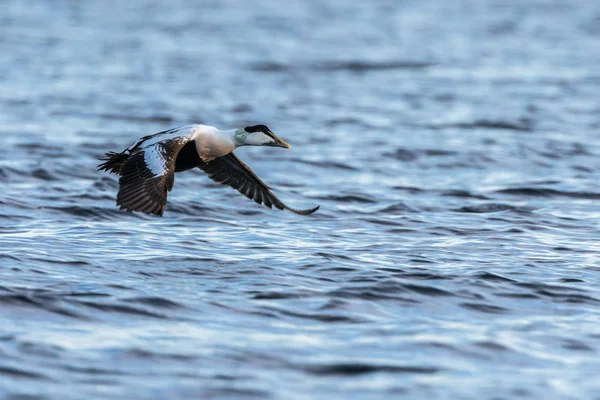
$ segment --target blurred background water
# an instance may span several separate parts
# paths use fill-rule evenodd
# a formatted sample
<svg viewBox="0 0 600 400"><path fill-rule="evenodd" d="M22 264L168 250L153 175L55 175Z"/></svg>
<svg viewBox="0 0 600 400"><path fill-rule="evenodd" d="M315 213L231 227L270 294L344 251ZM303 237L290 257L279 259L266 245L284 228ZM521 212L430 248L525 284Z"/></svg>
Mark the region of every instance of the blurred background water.
<svg viewBox="0 0 600 400"><path fill-rule="evenodd" d="M489 399L600 399L600 263L598 259L600 183L600 3L593 1L532 0L442 1L242 1L3 1L0 5L0 359L0 399L277 398L281 399L456 398ZM322 206L311 218L262 208L230 189L213 183L199 170L178 174L163 218L119 211L115 204L117 178L96 172L97 158L107 151L120 151L141 136L185 124L202 122L225 129L263 122L293 146L292 150L245 148L236 152L292 207Z"/></svg>

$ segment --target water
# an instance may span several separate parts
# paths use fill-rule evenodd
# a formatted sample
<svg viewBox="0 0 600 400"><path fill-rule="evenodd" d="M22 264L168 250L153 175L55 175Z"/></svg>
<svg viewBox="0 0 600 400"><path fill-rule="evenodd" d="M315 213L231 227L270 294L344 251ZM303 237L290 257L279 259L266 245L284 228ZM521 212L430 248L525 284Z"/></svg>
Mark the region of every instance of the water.
<svg viewBox="0 0 600 400"><path fill-rule="evenodd" d="M139 399L194 398L361 399L374 398L553 399L600 398L600 259L600 183L600 3L592 1L373 1L358 5L345 1L212 1L46 2L14 0L0 5L0 138L0 399ZM98 155L125 148L141 136L198 121L225 128L265 122L294 149L244 148L236 153L292 207L322 207L310 218L262 208L230 189L213 183L200 170L178 174L163 218L122 212L115 206L116 178L95 171Z"/></svg>

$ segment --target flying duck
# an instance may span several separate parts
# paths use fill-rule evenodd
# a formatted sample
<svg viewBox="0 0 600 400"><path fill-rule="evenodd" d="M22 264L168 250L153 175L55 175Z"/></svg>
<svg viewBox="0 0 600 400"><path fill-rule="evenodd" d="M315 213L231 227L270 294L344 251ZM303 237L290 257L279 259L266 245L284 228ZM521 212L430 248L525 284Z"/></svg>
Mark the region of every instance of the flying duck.
<svg viewBox="0 0 600 400"><path fill-rule="evenodd" d="M143 137L121 153L109 152L100 160L104 162L98 166L98 170L104 170L119 175L119 189L116 200L121 209L136 211L162 216L167 200L167 193L173 189L175 173L198 167L202 170L213 180L236 189L247 197L270 208L274 206L281 210L288 210L296 214L309 215L318 210L320 206L305 210L298 210L287 206L272 193L269 187L258 178L251 169L232 152L239 146L270 146L288 148L292 147L276 135L264 124L229 130L220 130L211 126L195 124L179 127Z"/></svg>

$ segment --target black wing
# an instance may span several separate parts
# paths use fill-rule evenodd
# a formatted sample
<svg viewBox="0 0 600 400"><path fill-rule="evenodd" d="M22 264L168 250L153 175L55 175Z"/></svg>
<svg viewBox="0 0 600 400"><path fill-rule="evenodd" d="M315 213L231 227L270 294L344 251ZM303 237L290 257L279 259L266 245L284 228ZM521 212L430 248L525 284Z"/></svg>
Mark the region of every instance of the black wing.
<svg viewBox="0 0 600 400"><path fill-rule="evenodd" d="M163 214L167 200L167 193L173 189L176 159L180 150L187 141L186 137L176 140L169 140L161 142L134 153L125 161L120 169L119 190L117 197L117 204L123 209L161 215Z"/></svg>
<svg viewBox="0 0 600 400"><path fill-rule="evenodd" d="M269 187L256 176L251 169L236 156L232 152L226 155L207 162L201 162L199 166L212 180L230 186L251 199L270 208L274 206L279 209L283 210L285 209L300 215L308 215L313 213L319 209L319 206L311 209L303 210L298 210L288 207L282 202L271 192Z"/></svg>

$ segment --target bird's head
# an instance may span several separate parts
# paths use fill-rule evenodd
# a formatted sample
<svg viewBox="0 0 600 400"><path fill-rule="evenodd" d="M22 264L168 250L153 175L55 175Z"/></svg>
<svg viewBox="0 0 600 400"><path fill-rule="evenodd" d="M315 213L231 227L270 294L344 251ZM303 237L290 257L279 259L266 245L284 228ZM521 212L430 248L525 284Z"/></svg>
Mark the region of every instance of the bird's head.
<svg viewBox="0 0 600 400"><path fill-rule="evenodd" d="M244 128L237 129L235 133L235 140L239 146L249 145L256 146L267 146L282 147L288 149L292 147L276 135L265 125L256 125L254 126L248 126Z"/></svg>

